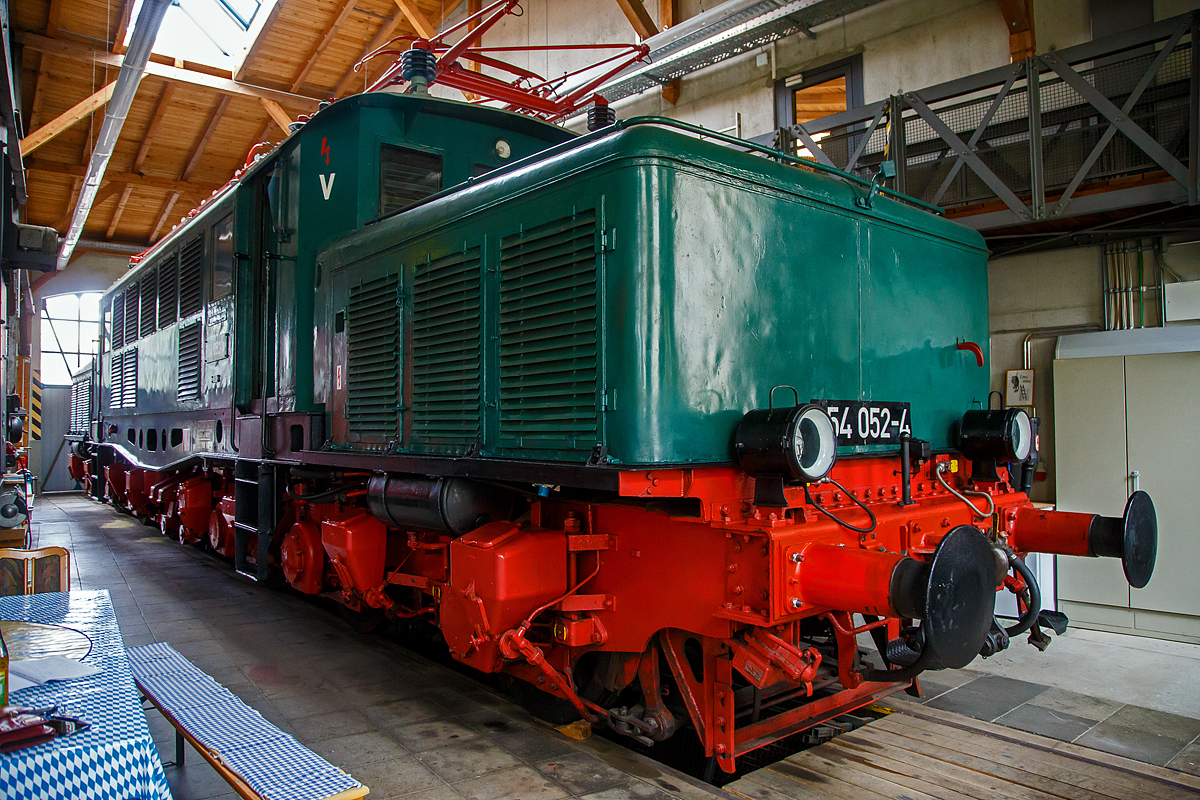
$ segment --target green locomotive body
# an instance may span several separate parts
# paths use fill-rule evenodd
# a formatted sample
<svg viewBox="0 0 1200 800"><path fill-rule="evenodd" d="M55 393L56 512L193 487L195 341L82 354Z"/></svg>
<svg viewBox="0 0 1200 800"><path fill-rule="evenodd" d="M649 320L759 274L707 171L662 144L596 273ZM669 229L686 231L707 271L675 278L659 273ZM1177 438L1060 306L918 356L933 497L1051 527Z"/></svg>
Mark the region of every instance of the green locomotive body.
<svg viewBox="0 0 1200 800"><path fill-rule="evenodd" d="M859 208L868 189L836 177L790 166L648 123L575 142L565 131L524 117L437 100L382 93L355 97L328 107L166 238L105 296L104 439L134 465L162 469L198 456L303 458L301 452L361 452L384 456L529 460L580 465L603 454L605 464L644 466L730 463L733 429L747 410L768 405L771 386L795 386L801 399L902 401L911 404L911 433L943 449L962 410L985 402L988 374L955 344L986 339L986 254L978 234L886 196Z"/></svg>

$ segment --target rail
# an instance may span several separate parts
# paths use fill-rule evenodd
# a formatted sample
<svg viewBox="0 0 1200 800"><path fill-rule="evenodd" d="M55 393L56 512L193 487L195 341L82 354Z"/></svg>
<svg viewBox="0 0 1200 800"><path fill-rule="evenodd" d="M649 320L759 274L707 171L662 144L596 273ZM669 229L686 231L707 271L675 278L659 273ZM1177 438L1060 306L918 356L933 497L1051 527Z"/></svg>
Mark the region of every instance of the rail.
<svg viewBox="0 0 1200 800"><path fill-rule="evenodd" d="M893 161L897 169L891 189L943 208L949 217L982 231L1156 204L1196 205L1200 200L1198 141L1200 134L1200 12L1195 11L1141 28L1043 55L801 124L793 125L754 139L758 143L810 157L813 161L868 179L879 172L884 161Z"/></svg>

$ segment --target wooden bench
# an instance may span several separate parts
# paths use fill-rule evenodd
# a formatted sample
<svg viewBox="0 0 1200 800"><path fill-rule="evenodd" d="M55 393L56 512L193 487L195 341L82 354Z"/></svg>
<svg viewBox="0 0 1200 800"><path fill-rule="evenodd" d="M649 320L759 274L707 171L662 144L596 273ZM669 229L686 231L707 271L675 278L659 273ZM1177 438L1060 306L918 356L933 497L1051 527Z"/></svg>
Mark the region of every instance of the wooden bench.
<svg viewBox="0 0 1200 800"><path fill-rule="evenodd" d="M349 800L366 796L369 789L300 744L294 737L284 733L164 642L127 649L135 681L143 694L176 729L176 766L184 763L184 740L190 743L244 800Z"/></svg>

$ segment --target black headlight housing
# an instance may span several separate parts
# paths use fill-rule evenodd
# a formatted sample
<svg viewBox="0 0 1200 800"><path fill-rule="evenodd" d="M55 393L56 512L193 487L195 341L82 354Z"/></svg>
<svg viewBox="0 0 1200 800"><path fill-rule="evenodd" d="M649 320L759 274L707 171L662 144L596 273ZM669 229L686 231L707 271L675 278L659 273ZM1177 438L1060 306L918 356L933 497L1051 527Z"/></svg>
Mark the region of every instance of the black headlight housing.
<svg viewBox="0 0 1200 800"><path fill-rule="evenodd" d="M738 424L735 434L735 451L741 468L756 479L756 505L775 507L787 506L782 491L783 481L817 482L825 478L832 469L836 460L837 437L833 423L825 409L817 404L803 404L788 408L757 409L748 412Z"/></svg>
<svg viewBox="0 0 1200 800"><path fill-rule="evenodd" d="M999 480L994 467L999 463L1019 464L1029 459L1034 450L1034 429L1027 413L1021 409L977 409L965 412L959 424L958 448L965 457L973 461L972 477L977 481L994 482Z"/></svg>

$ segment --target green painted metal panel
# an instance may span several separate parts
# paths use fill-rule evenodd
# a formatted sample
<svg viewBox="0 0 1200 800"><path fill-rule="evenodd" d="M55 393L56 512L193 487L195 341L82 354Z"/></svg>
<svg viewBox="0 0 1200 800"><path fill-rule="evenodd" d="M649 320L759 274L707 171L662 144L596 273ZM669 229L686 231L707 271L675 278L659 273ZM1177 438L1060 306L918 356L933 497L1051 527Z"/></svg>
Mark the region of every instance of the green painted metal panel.
<svg viewBox="0 0 1200 800"><path fill-rule="evenodd" d="M497 451L506 454L542 451L590 451L599 440L596 244L596 210L590 209L507 235L500 240L498 313L499 417Z"/></svg>
<svg viewBox="0 0 1200 800"><path fill-rule="evenodd" d="M481 248L475 247L416 264L413 282L412 315L412 443L429 447L448 446L451 452L458 452L480 441L482 400L481 291L482 270Z"/></svg>
<svg viewBox="0 0 1200 800"><path fill-rule="evenodd" d="M333 269L357 270L356 264L413 264L467 240L482 247L483 399L478 417L459 407L463 431L482 431L482 454L581 461L588 442L605 444L611 457L626 465L730 462L732 431L745 411L766 405L772 385L794 385L802 398L908 401L913 407L914 435L946 448L951 424L969 407L986 399L988 373L955 347L957 339L983 342L986 335L986 252L977 233L882 196L866 211L854 204L867 190L836 178L793 167L646 125L612 133L414 208L340 240L321 257ZM405 452L433 452L417 435L399 443Z"/></svg>

